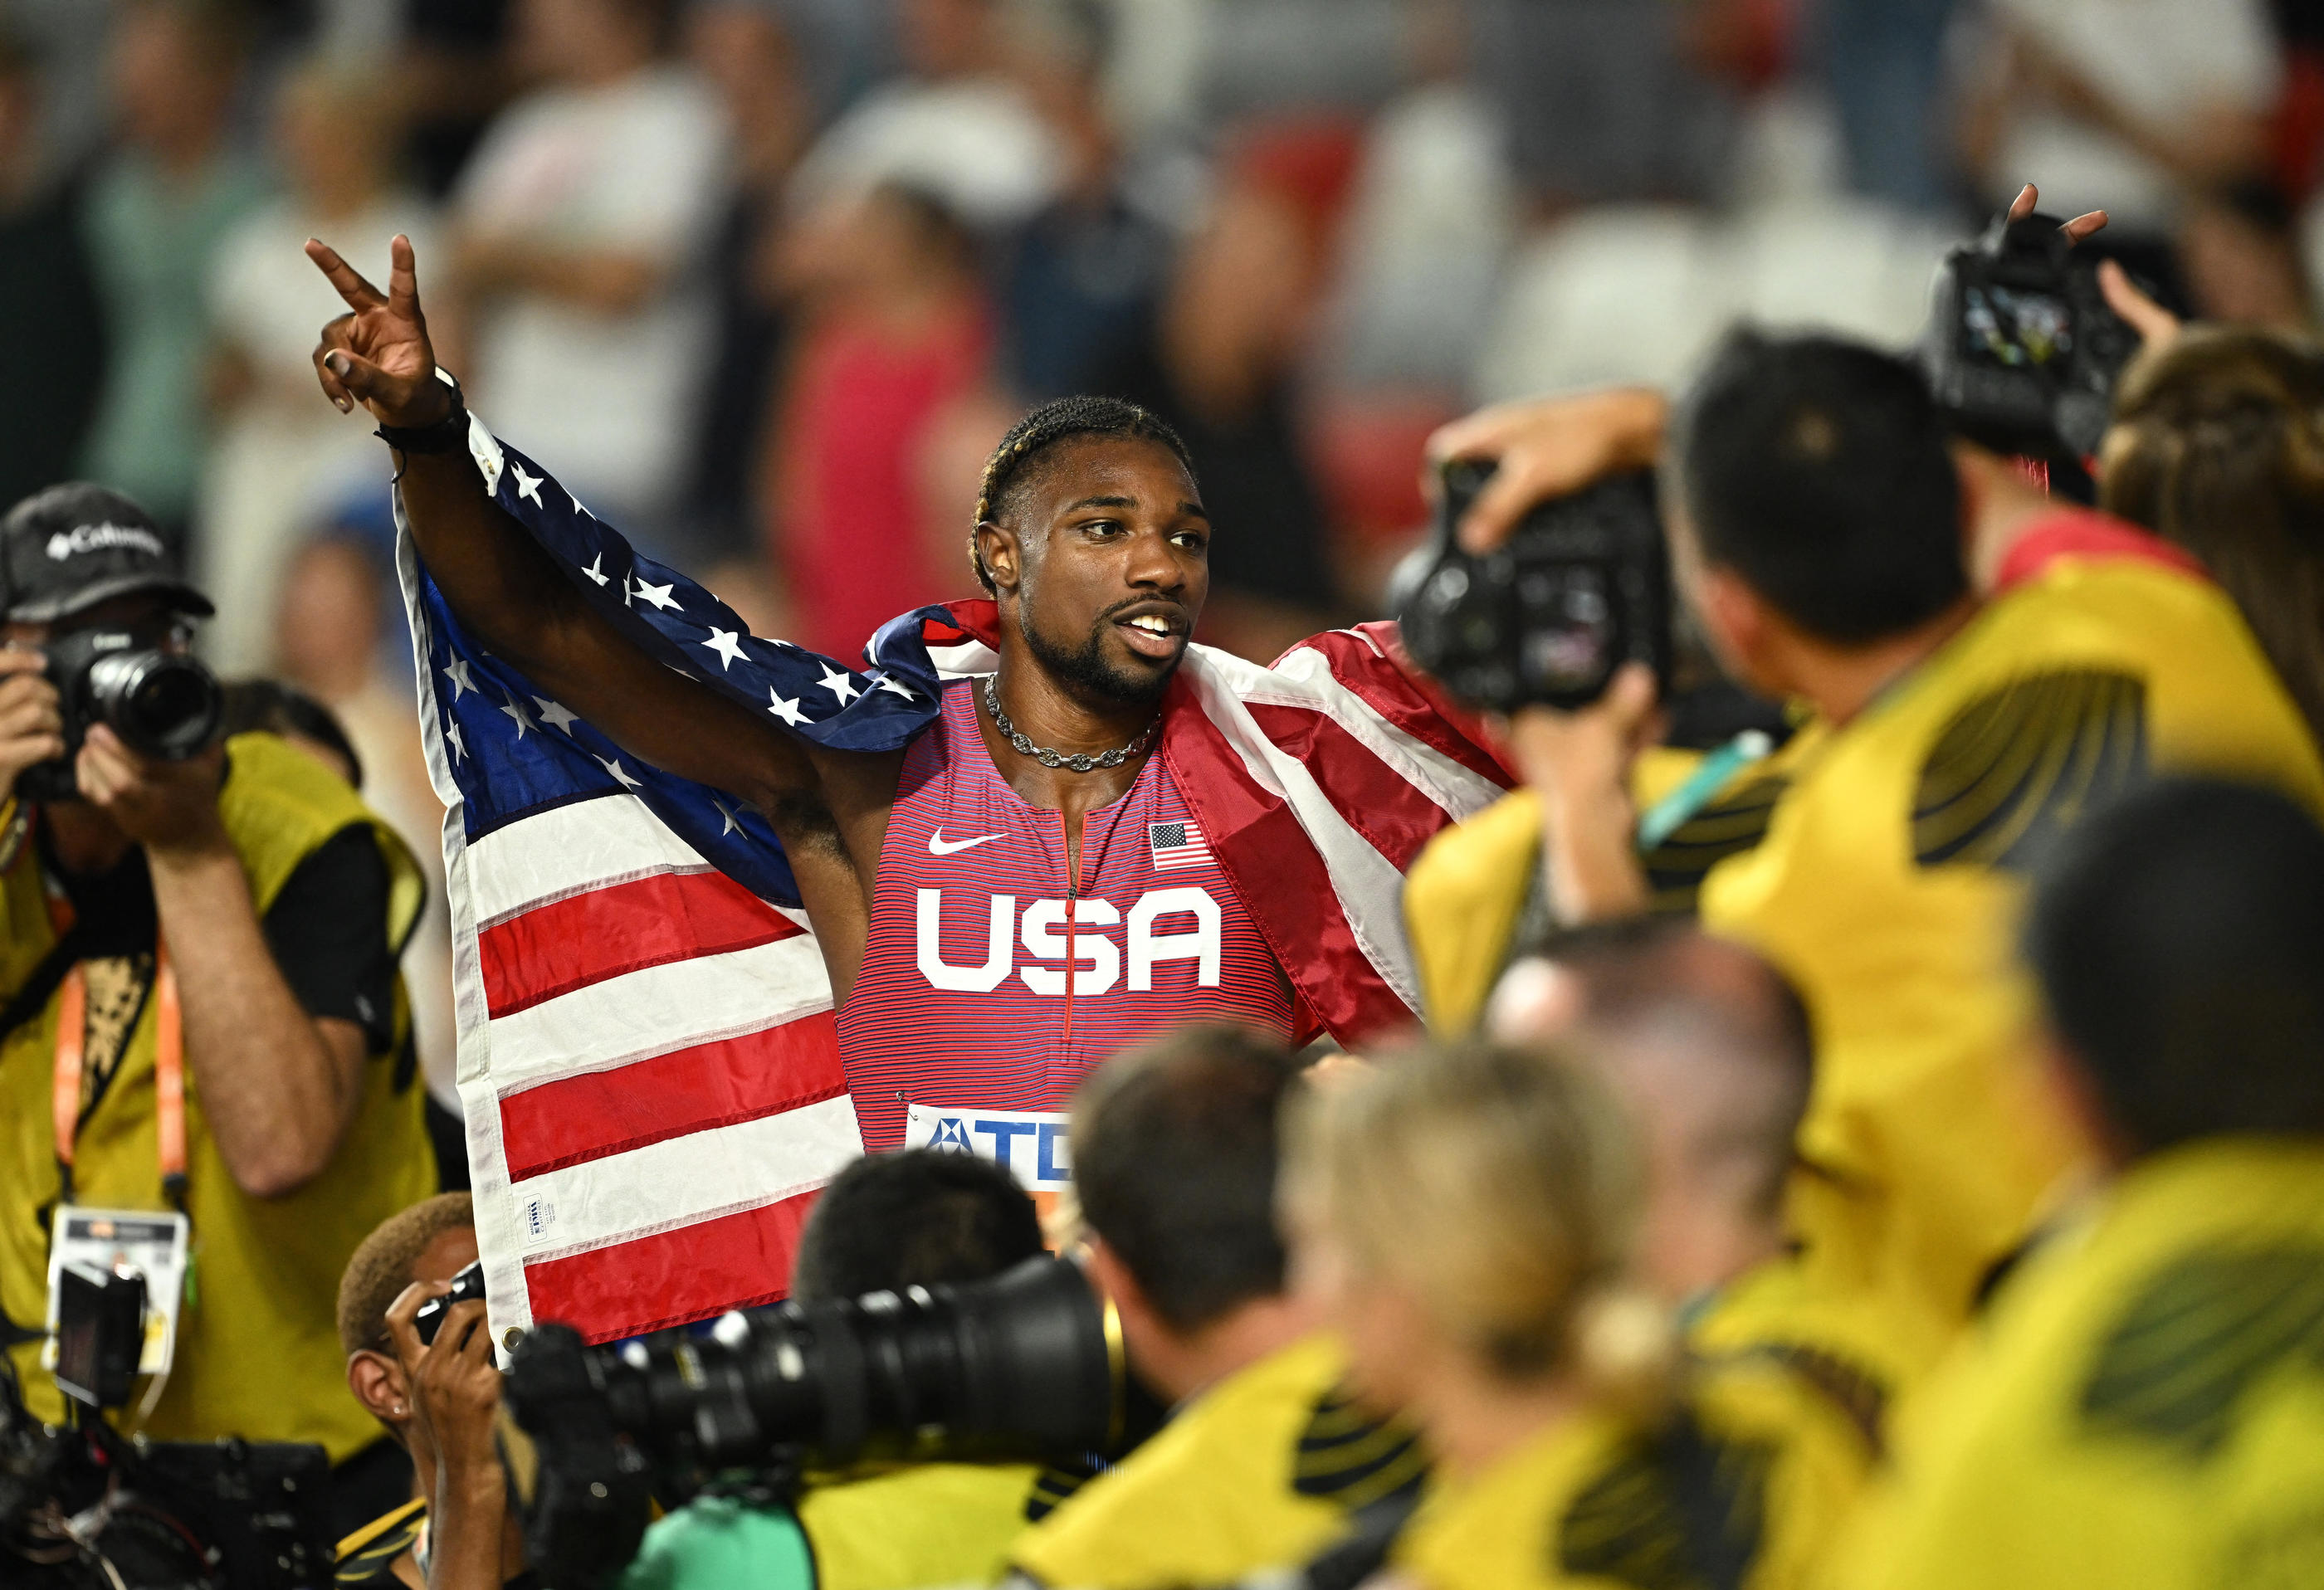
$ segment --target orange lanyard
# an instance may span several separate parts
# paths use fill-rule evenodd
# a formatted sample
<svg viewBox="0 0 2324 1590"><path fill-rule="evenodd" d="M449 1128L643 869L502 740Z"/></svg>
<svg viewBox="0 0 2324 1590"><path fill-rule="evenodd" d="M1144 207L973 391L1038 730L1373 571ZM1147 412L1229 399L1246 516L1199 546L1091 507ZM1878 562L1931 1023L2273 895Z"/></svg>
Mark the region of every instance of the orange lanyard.
<svg viewBox="0 0 2324 1590"><path fill-rule="evenodd" d="M163 1189L173 1206L182 1209L186 1180L182 1014L177 982L164 947L157 947L154 997L156 1000L155 1103L158 1159ZM52 1120L56 1153L62 1181L62 1201L73 1201L72 1180L85 1058L87 980L84 968L77 963L68 973L60 989L59 1025L52 1076Z"/></svg>

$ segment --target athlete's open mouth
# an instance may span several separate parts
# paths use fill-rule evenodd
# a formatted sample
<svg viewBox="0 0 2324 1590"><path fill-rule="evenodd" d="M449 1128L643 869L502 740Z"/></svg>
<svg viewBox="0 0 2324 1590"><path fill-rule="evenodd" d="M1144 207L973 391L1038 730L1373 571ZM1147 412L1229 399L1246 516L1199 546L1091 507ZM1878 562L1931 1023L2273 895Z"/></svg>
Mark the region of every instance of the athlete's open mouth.
<svg viewBox="0 0 2324 1590"><path fill-rule="evenodd" d="M1182 611L1164 604L1148 604L1126 611L1112 620L1133 652L1153 658L1165 659L1176 657L1184 647L1189 627Z"/></svg>

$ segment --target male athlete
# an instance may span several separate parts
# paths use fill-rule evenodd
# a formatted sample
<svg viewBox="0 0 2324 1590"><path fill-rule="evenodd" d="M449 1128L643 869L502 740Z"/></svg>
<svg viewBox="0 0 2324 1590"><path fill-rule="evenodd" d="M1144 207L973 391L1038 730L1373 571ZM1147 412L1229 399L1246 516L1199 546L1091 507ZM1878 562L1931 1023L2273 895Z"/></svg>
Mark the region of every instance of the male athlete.
<svg viewBox="0 0 2324 1590"><path fill-rule="evenodd" d="M351 308L326 328L315 359L325 391L344 412L363 403L397 449L403 505L427 572L474 638L634 754L660 768L740 795L766 814L784 846L830 971L842 1054L868 1148L896 1146L910 1104L1030 1111L1057 1108L1089 1067L1138 1037L1191 1020L1231 1020L1296 1044L1327 1026L1345 1041L1406 1014L1395 997L1366 993L1367 967L1398 961L1393 894L1399 869L1431 831L1508 783L1491 760L1448 728L1375 634L1320 637L1305 669L1260 670L1198 649L1201 691L1176 676L1206 593L1209 524L1179 438L1146 411L1111 400L1072 399L1038 409L1010 433L988 466L970 550L978 579L998 602L995 674L944 689L936 719L906 747L879 754L833 750L650 656L619 630L484 486L455 391L437 377L408 241L397 239L385 295L318 241L307 247ZM1277 786L1336 756L1360 815L1295 813L1236 762L1279 754L1252 740L1231 755L1211 718L1222 712L1248 733L1275 683L1328 705L1336 750L1285 752Z"/></svg>

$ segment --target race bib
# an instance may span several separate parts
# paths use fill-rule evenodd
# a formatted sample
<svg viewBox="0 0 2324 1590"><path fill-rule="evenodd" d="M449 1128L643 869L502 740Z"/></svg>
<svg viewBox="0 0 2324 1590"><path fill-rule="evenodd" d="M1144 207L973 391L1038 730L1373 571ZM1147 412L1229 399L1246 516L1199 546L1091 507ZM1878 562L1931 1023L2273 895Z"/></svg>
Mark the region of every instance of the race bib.
<svg viewBox="0 0 2324 1590"><path fill-rule="evenodd" d="M57 1367L61 1277L65 1265L75 1263L101 1273L121 1266L136 1270L145 1278L144 1336L136 1373L144 1376L165 1373L171 1364L176 1329L183 1297L189 1227L187 1217L176 1212L106 1210L66 1205L56 1209L48 1273L47 1341L43 1345L41 1365L52 1372Z"/></svg>
<svg viewBox="0 0 2324 1590"><path fill-rule="evenodd" d="M908 1107L905 1139L906 1148L930 1148L978 1154L1006 1168L1031 1195L1046 1221L1072 1182L1067 1117L1063 1114L1013 1112L913 1104Z"/></svg>

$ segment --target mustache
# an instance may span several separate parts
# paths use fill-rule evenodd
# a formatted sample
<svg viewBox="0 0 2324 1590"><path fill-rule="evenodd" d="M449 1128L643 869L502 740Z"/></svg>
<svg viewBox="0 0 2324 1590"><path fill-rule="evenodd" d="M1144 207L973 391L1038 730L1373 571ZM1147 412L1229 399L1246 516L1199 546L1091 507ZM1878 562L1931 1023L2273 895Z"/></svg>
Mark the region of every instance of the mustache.
<svg viewBox="0 0 2324 1590"><path fill-rule="evenodd" d="M1173 608L1191 624L1191 611L1184 602L1171 597L1140 596L1127 599L1110 606L1096 616L1093 622L1093 630L1112 620L1119 615L1137 608L1150 608L1158 604Z"/></svg>

